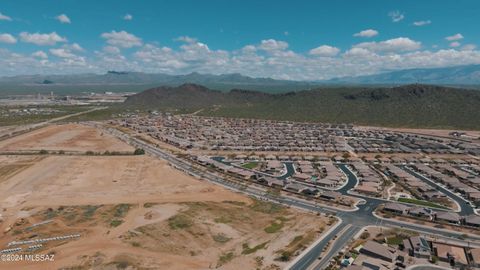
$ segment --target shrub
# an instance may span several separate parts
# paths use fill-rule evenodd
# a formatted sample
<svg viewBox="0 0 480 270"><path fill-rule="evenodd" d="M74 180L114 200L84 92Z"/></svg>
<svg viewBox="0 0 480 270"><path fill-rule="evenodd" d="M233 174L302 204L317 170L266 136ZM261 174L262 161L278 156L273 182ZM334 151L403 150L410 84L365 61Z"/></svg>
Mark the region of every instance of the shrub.
<svg viewBox="0 0 480 270"><path fill-rule="evenodd" d="M124 221L117 219L115 219L111 221L110 224L111 227L116 227L122 224L123 222Z"/></svg>
<svg viewBox="0 0 480 270"><path fill-rule="evenodd" d="M369 238L370 237L370 233L368 232L363 232L360 236L360 238L364 240Z"/></svg>
<svg viewBox="0 0 480 270"><path fill-rule="evenodd" d="M140 148L137 148L136 150L135 148L134 155L143 155L145 154L145 150Z"/></svg>
<svg viewBox="0 0 480 270"><path fill-rule="evenodd" d="M193 225L193 222L188 216L180 214L181 215L176 215L168 219L168 222L171 229L182 229L187 228Z"/></svg>

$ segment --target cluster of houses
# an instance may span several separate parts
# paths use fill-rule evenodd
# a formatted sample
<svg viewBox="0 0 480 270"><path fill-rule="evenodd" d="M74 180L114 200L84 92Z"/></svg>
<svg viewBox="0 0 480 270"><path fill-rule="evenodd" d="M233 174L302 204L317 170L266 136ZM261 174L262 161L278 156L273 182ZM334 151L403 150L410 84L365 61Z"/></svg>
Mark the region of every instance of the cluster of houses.
<svg viewBox="0 0 480 270"><path fill-rule="evenodd" d="M432 261L436 261L445 267L465 268L470 267L480 267L480 248L473 248L457 245L450 244L443 241L428 239L423 236L419 235L405 238L398 246L393 246L370 240L357 248L359 255L355 260L352 260L352 264L345 269L350 270L385 269L404 269L410 264L425 264ZM413 257L417 260L408 260L409 257Z"/></svg>
<svg viewBox="0 0 480 270"><path fill-rule="evenodd" d="M417 164L413 166L419 172L433 180L446 186L449 190L461 193L464 197L466 199L478 206L480 206L480 177L472 173L458 169L453 166L449 164L425 165L427 164ZM434 165L435 169L431 167Z"/></svg>
<svg viewBox="0 0 480 270"><path fill-rule="evenodd" d="M430 201L438 203L443 204L450 200L445 194L441 192L402 169L398 167L393 164L383 164L384 173L390 177L394 181L408 191L417 199Z"/></svg>
<svg viewBox="0 0 480 270"><path fill-rule="evenodd" d="M339 187L345 183L346 179L335 165L330 161L321 161L313 162L306 160L300 160L294 162L295 169L295 173L291 177L293 181L299 181L311 185L318 186L329 189L333 189Z"/></svg>
<svg viewBox="0 0 480 270"><path fill-rule="evenodd" d="M384 181L382 177L373 169L368 165L362 162L354 162L349 165L355 172L359 181L358 185L354 189L355 192L370 196L379 197L383 194L382 193L384 186Z"/></svg>
<svg viewBox="0 0 480 270"><path fill-rule="evenodd" d="M339 125L327 124L284 122L265 120L219 118L179 115L161 115L150 117L129 118L120 120L120 125L142 132L147 133L154 137L177 146L187 148L192 147L205 148L213 150L263 151L312 151L341 152L346 151L343 131L351 129L352 125L343 124Z"/></svg>
<svg viewBox="0 0 480 270"><path fill-rule="evenodd" d="M302 181L296 178L296 174L284 179L275 176L275 174L278 176L287 172L282 162L275 160L268 161L261 167L266 169L266 171L256 171L242 167L233 163L222 162L206 156L198 156L194 158L198 163L204 166L210 166L223 173L231 174L237 177L257 183L269 187L303 195L315 197L323 200L336 202L342 204L350 204L351 202L348 197L344 196L340 193L332 190L321 190L315 185L315 181ZM340 173L336 167L330 162L330 163L325 170L328 177L335 177L340 176ZM339 179L344 179L345 177L337 178L336 182Z"/></svg>
<svg viewBox="0 0 480 270"><path fill-rule="evenodd" d="M455 144L454 140L434 137L423 135L372 130L367 132L358 132L349 138L348 139L348 143L356 153L415 153L420 151L426 154L461 154L465 152L459 148L462 145Z"/></svg>
<svg viewBox="0 0 480 270"><path fill-rule="evenodd" d="M474 214L467 216L461 216L455 212L447 211L434 211L429 208L422 207L418 206L411 206L404 204L392 202L388 202L383 206L382 211L398 215L406 216L423 219L430 221L447 224L454 225L463 226L473 228L480 228L480 216Z"/></svg>
<svg viewBox="0 0 480 270"><path fill-rule="evenodd" d="M181 148L194 148L214 150L253 151L291 151L314 152L328 152L328 153L353 151L357 153L417 153L419 148L425 154L460 154L472 150L479 150L478 145L447 138L439 138L423 135L403 133L381 130L364 130L355 128L349 124L307 123L265 120L210 117L191 115L156 114L144 117L130 117L118 120L116 124L133 129L139 132L146 133L153 137Z"/></svg>

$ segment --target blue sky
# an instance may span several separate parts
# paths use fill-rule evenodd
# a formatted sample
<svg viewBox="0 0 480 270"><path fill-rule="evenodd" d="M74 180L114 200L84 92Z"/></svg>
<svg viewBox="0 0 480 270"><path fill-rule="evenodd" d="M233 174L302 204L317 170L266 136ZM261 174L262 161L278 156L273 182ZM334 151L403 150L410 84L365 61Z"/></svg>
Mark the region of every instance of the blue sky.
<svg viewBox="0 0 480 270"><path fill-rule="evenodd" d="M273 0L254 1L236 0L125 1L23 0L3 0L0 4L0 76L41 73L81 73L88 72L103 73L108 69L182 74L195 71L205 73L230 73L237 72L256 77L315 80L341 76L370 74L390 70L423 67L437 67L480 63L480 53L477 48L480 43L480 1L388 0L285 1Z"/></svg>

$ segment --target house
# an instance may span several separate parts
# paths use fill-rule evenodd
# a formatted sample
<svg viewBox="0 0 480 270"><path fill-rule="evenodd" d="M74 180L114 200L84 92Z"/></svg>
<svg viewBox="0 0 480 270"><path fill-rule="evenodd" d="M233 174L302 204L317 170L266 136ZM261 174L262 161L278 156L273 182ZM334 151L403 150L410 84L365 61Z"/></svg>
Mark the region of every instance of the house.
<svg viewBox="0 0 480 270"><path fill-rule="evenodd" d="M253 172L248 170L232 167L227 171L241 177L246 180L253 179L255 178L256 174Z"/></svg>
<svg viewBox="0 0 480 270"><path fill-rule="evenodd" d="M394 251L396 250L386 246L378 243L374 241L367 241L360 250L360 253L364 254L368 256L380 259L389 262L393 262L395 258Z"/></svg>
<svg viewBox="0 0 480 270"><path fill-rule="evenodd" d="M279 180L279 179L267 176L263 176L259 178L258 178L257 182L262 183L260 184L265 184L271 187L274 187L283 188L284 184L283 180Z"/></svg>
<svg viewBox="0 0 480 270"><path fill-rule="evenodd" d="M301 193L308 187L306 186L301 184L293 183L289 183L283 188L286 190L291 191L297 193Z"/></svg>
<svg viewBox="0 0 480 270"><path fill-rule="evenodd" d="M424 199L430 201L441 200L446 198L448 197L444 194L438 191L425 191L427 192L423 192L422 195Z"/></svg>
<svg viewBox="0 0 480 270"><path fill-rule="evenodd" d="M276 156L272 155L268 155L264 158L267 160L275 160L276 158Z"/></svg>
<svg viewBox="0 0 480 270"><path fill-rule="evenodd" d="M301 192L304 194L313 196L318 194L319 192L319 190L314 188L309 187L305 189Z"/></svg>
<svg viewBox="0 0 480 270"><path fill-rule="evenodd" d="M432 245L433 251L440 261L447 262L451 264L451 265L460 266L465 266L469 263L468 262L464 248L462 247L439 243L434 242Z"/></svg>
<svg viewBox="0 0 480 270"><path fill-rule="evenodd" d="M480 248L476 248L471 250L470 251L470 256L472 264L475 267L480 267Z"/></svg>
<svg viewBox="0 0 480 270"><path fill-rule="evenodd" d="M270 173L273 173L279 171L283 169L283 165L280 161L274 160L268 160L266 164L266 171Z"/></svg>
<svg viewBox="0 0 480 270"><path fill-rule="evenodd" d="M384 206L383 210L385 211L392 212L392 213L399 214L403 215L409 208L408 206L398 203L386 203Z"/></svg>
<svg viewBox="0 0 480 270"><path fill-rule="evenodd" d="M305 173L295 173L292 177L297 180L302 181L306 181L311 180L312 176Z"/></svg>
<svg viewBox="0 0 480 270"><path fill-rule="evenodd" d="M452 224L460 224L461 218L457 213L451 212L440 212L435 214L435 218L437 221L446 222Z"/></svg>
<svg viewBox="0 0 480 270"><path fill-rule="evenodd" d="M426 218L431 218L432 211L430 209L422 207L414 207L407 210L408 214L412 216Z"/></svg>
<svg viewBox="0 0 480 270"><path fill-rule="evenodd" d="M405 246L405 251L411 256L413 256L421 258L429 258L431 254L431 249L429 244L427 240L424 238L420 236L415 236L403 240L404 248Z"/></svg>
<svg viewBox="0 0 480 270"><path fill-rule="evenodd" d="M464 222L465 225L468 226L473 227L480 228L480 216L473 214L472 215L465 217Z"/></svg>
<svg viewBox="0 0 480 270"><path fill-rule="evenodd" d="M468 199L474 203L478 205L480 205L480 192L472 192L474 193L469 193L468 195Z"/></svg>
<svg viewBox="0 0 480 270"><path fill-rule="evenodd" d="M336 186L338 182L328 179L324 178L323 178L321 179L319 179L315 181L315 185L316 184L320 186L327 187L332 187Z"/></svg>
<svg viewBox="0 0 480 270"><path fill-rule="evenodd" d="M374 196L378 195L378 188L372 185L366 184L363 184L356 186L355 189L356 192L372 196Z"/></svg>
<svg viewBox="0 0 480 270"><path fill-rule="evenodd" d="M320 197L329 200L337 200L341 198L342 197L341 193L334 191L326 191L321 194Z"/></svg>

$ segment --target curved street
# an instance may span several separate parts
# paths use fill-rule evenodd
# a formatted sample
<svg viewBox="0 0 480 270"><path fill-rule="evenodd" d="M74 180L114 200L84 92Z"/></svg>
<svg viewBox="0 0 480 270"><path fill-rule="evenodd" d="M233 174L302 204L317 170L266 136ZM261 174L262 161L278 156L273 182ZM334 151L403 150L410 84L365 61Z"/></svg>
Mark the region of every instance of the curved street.
<svg viewBox="0 0 480 270"><path fill-rule="evenodd" d="M458 214L463 215L468 215L475 214L475 212L472 206L462 198L456 194L436 183L430 179L414 171L408 167L406 166L400 166L400 169L401 168L413 176L419 179L438 190L446 195L456 202L460 207L461 208Z"/></svg>

